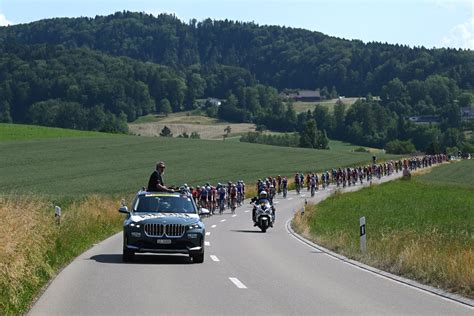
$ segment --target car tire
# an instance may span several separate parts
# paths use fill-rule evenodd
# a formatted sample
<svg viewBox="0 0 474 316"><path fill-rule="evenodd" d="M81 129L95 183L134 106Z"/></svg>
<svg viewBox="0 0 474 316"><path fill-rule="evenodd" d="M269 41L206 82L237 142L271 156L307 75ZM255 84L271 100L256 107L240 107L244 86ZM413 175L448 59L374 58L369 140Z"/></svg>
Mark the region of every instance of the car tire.
<svg viewBox="0 0 474 316"><path fill-rule="evenodd" d="M195 254L191 255L193 262L194 263L203 263L204 261L204 253L197 253L199 254Z"/></svg>
<svg viewBox="0 0 474 316"><path fill-rule="evenodd" d="M123 249L122 261L125 262L132 262L134 258L135 252L126 248Z"/></svg>

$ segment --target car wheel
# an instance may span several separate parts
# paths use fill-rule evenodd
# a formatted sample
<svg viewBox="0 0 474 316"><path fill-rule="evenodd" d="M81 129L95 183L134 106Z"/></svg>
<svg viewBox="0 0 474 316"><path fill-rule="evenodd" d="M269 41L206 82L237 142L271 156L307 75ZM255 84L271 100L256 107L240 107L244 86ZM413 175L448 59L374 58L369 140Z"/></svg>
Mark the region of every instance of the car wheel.
<svg viewBox="0 0 474 316"><path fill-rule="evenodd" d="M134 258L135 252L126 248L123 249L123 254L122 258L123 262L132 262Z"/></svg>
<svg viewBox="0 0 474 316"><path fill-rule="evenodd" d="M195 254L191 255L192 259L193 259L193 263L203 263L204 259L204 253L197 253L199 254Z"/></svg>

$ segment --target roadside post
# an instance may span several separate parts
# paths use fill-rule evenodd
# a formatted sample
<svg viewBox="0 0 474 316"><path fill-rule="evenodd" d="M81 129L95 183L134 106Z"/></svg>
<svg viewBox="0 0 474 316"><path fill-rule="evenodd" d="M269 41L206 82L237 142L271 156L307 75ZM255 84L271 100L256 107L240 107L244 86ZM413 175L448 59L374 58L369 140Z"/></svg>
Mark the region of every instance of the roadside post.
<svg viewBox="0 0 474 316"><path fill-rule="evenodd" d="M360 226L360 248L362 252L365 252L366 250L366 226L365 217L361 217L359 220Z"/></svg>
<svg viewBox="0 0 474 316"><path fill-rule="evenodd" d="M59 226L61 222L61 208L59 206L55 206L55 217L58 224Z"/></svg>

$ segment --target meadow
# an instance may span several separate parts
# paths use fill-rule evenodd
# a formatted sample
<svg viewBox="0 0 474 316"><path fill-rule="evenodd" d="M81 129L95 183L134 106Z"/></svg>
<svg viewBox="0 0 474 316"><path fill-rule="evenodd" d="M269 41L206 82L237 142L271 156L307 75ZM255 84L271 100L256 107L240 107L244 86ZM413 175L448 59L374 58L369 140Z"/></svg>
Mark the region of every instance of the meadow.
<svg viewBox="0 0 474 316"><path fill-rule="evenodd" d="M474 161L470 160L436 167L431 172L416 176L409 180L400 180L364 189L358 192L335 195L317 205L308 207L304 215L296 216L293 223L296 230L321 245L349 257L390 272L408 277L424 283L472 298L474 297L474 272L472 264L474 260L474 243L473 239L474 227ZM362 215L366 217L367 243L367 251L363 254L359 248L359 219Z"/></svg>
<svg viewBox="0 0 474 316"><path fill-rule="evenodd" d="M313 111L317 104L322 105L322 106L327 108L330 113L332 113L335 105L338 100L339 99L332 99L330 100L326 100L318 102L308 102L298 101L293 103L294 108L297 113L305 112L309 111L307 110ZM359 98L355 97L349 97L351 98L346 98L342 99L342 102L346 105L346 109L353 105Z"/></svg>
<svg viewBox="0 0 474 316"><path fill-rule="evenodd" d="M38 140L10 141L0 142L0 192L31 192L59 196L72 196L90 194L114 194L133 193L146 184L149 176L154 169L156 161L163 160L167 165L164 183L179 185L183 184L196 185L208 182L214 183L242 179L248 183L254 183L256 179L280 174L289 176L297 172L303 172L321 170L338 166L348 166L368 163L371 159L371 153L352 153L345 149L337 150L318 150L298 148L290 148L226 141L213 141L155 137L115 136L54 138L47 138Z"/></svg>
<svg viewBox="0 0 474 316"><path fill-rule="evenodd" d="M84 131L67 129L48 127L29 125L23 125L0 123L0 142L9 141L37 140L41 139L56 138L85 137L97 137L112 136L115 134L111 134L96 132Z"/></svg>

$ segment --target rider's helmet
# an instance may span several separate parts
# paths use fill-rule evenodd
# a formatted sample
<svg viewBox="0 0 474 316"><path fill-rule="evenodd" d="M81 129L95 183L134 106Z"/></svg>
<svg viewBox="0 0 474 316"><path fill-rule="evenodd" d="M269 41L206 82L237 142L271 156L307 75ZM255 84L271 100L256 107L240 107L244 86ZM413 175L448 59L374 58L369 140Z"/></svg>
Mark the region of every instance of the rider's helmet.
<svg viewBox="0 0 474 316"><path fill-rule="evenodd" d="M267 198L267 192L263 190L264 191L261 191L259 196L261 197L259 198Z"/></svg>
<svg viewBox="0 0 474 316"><path fill-rule="evenodd" d="M199 189L202 187L198 186L195 188Z"/></svg>
<svg viewBox="0 0 474 316"><path fill-rule="evenodd" d="M236 186L233 182L231 186L234 187Z"/></svg>

